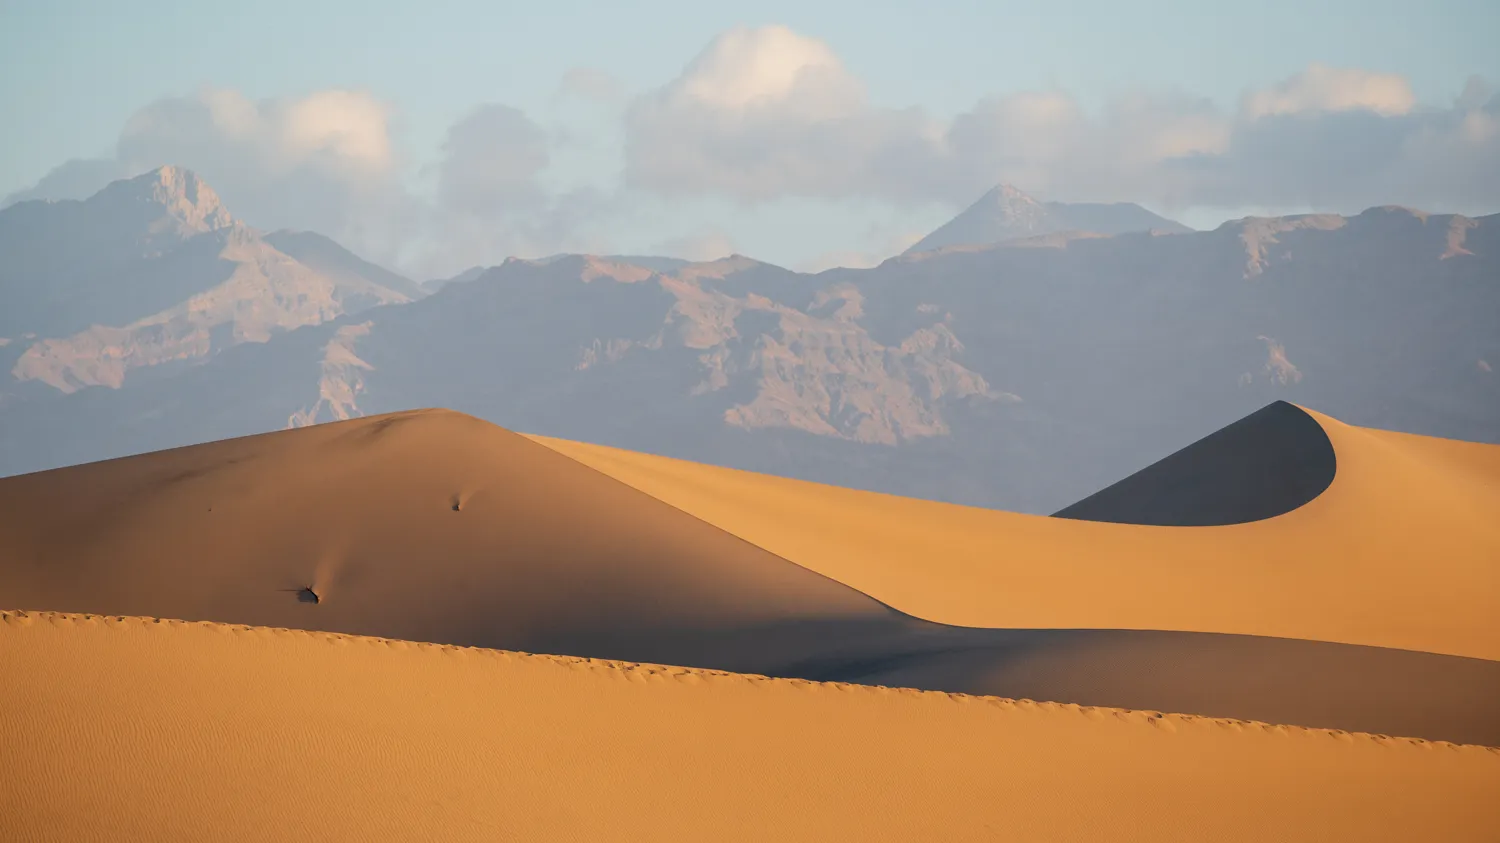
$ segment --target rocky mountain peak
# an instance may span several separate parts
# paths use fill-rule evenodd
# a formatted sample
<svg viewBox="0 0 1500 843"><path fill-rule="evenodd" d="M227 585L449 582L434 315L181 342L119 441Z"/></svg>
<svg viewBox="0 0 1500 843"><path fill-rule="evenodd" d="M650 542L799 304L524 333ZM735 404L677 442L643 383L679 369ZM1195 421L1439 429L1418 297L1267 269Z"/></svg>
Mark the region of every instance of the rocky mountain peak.
<svg viewBox="0 0 1500 843"><path fill-rule="evenodd" d="M1010 183L1000 183L993 188L985 195L984 200L994 203L1020 203L1032 205L1039 204L1036 199Z"/></svg>
<svg viewBox="0 0 1500 843"><path fill-rule="evenodd" d="M235 225L235 219L224 206L218 194L193 171L178 166L166 165L133 178L112 183L89 201L103 205L131 207L137 214L146 217L148 236L153 238L161 236L184 238L201 233L220 230Z"/></svg>

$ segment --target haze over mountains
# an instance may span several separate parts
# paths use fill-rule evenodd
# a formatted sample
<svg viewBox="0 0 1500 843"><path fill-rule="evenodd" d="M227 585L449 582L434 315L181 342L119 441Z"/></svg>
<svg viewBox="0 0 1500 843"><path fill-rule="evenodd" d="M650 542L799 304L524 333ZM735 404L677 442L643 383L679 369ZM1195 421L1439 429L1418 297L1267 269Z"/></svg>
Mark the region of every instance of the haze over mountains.
<svg viewBox="0 0 1500 843"><path fill-rule="evenodd" d="M1077 203L1041 202L1006 183L992 189L963 212L910 247L907 254L949 247L970 247L991 245L1014 239L1072 232L1111 235L1139 232L1184 233L1193 229L1159 216L1134 203Z"/></svg>
<svg viewBox="0 0 1500 843"><path fill-rule="evenodd" d="M20 382L38 381L63 392L99 385L119 387L130 370L205 357L240 341L264 342L270 335L382 304L406 302L423 295L414 283L360 260L320 234L292 232L261 234L233 218L213 190L188 170L165 167L133 179L115 182L86 201L22 202L0 211L0 287L0 333L19 354L8 362L11 376Z"/></svg>
<svg viewBox="0 0 1500 843"><path fill-rule="evenodd" d="M1380 207L1352 217L1326 215L1240 220L1211 231L1160 235L1176 226L1135 206L1044 205L1002 187L923 242L989 246L910 253L871 269L801 274L739 256L698 264L668 258L561 256L543 261L515 260L425 288L360 260L316 233L261 234L239 225L192 174L169 168L112 186L86 202L22 203L0 212L1 356L8 374L0 391L0 472L10 474L243 434L423 406L447 406L516 429L849 486L1032 512L1052 512L1279 398L1358 424L1484 442L1500 442L1499 221Z"/></svg>

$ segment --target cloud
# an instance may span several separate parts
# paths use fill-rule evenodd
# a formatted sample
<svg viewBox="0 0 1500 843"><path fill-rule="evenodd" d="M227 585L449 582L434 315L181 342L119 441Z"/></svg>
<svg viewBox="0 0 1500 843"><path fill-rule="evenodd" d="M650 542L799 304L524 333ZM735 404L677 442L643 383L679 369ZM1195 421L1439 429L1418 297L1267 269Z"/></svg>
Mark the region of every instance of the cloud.
<svg viewBox="0 0 1500 843"><path fill-rule="evenodd" d="M371 224L369 213L399 199L397 163L390 134L390 108L365 92L327 89L296 98L253 100L234 90L205 89L192 96L161 99L136 112L128 121L117 144L116 158L132 171L143 171L169 162L196 170L212 183L235 212L254 221L275 221L276 225L316 229L336 235Z"/></svg>
<svg viewBox="0 0 1500 843"><path fill-rule="evenodd" d="M535 258L566 251L603 251L607 240L591 227L616 209L616 197L607 191L588 186L562 191L551 191L542 179L561 139L516 108L500 104L478 106L448 129L438 160L422 171L435 177L435 193L427 213L414 266L435 278L458 267L497 264L511 256Z"/></svg>
<svg viewBox="0 0 1500 843"><path fill-rule="evenodd" d="M437 196L439 204L448 210L483 218L499 218L515 212L534 208L546 200L536 177L548 166L550 141L546 132L520 110L505 105L491 104L479 107L449 128L442 150L442 158L437 166Z"/></svg>
<svg viewBox="0 0 1500 843"><path fill-rule="evenodd" d="M871 108L861 83L849 73L825 44L778 26L755 29L737 28L718 37L669 84L636 100L626 114L625 184L668 196L718 194L759 201L789 195L824 197L857 195L870 186L871 167L884 159L910 166L911 153L921 153L927 127L916 111L893 112Z"/></svg>
<svg viewBox="0 0 1500 843"><path fill-rule="evenodd" d="M782 113L801 113L816 120L850 113L864 106L863 87L845 69L831 49L819 40L800 35L781 25L753 28L738 27L719 36L689 64L683 74L663 91L668 104L708 107L717 111L745 113L760 109L773 109Z"/></svg>
<svg viewBox="0 0 1500 843"><path fill-rule="evenodd" d="M1267 89L1246 94L1242 106L1243 113L1251 119L1279 115L1361 110L1387 116L1408 114L1417 102L1408 80L1396 74L1376 73L1350 68L1335 68L1313 63L1304 71Z"/></svg>
<svg viewBox="0 0 1500 843"><path fill-rule="evenodd" d="M118 142L116 157L130 169L150 168L169 161L206 171L233 166L250 172L256 179L268 177L278 181L308 176L351 183L377 181L391 175L396 166L389 126L390 108L366 93L340 90L319 91L299 98L252 101L237 91L206 89L193 96L161 99L137 111L126 124Z"/></svg>
<svg viewBox="0 0 1500 843"><path fill-rule="evenodd" d="M727 233L716 229L667 239L651 246L650 250L654 254L685 259L690 261L703 262L712 261L732 255L738 251L734 241Z"/></svg>
<svg viewBox="0 0 1500 843"><path fill-rule="evenodd" d="M195 170L213 185L233 214L259 227L310 229L335 237L349 246L378 259L395 261L400 239L412 230L422 211L406 189L391 134L391 108L366 92L332 89L289 98L251 100L238 91L208 88L188 96L162 98L138 110L126 121L110 158L67 161L18 198L85 198L109 182L170 164Z"/></svg>
<svg viewBox="0 0 1500 843"><path fill-rule="evenodd" d="M1495 127L1500 108L1481 80L1470 80L1452 107L1420 108L1407 81L1398 75L1314 64L1284 81L1244 94L1236 111L1225 111L1204 98L1173 92L1138 92L1116 98L1094 114L1063 90L1027 91L985 98L951 120L939 121L918 108L894 109L872 106L861 85L826 44L782 27L731 30L712 41L673 81L635 100L626 113L626 184L667 196L720 196L753 203L788 197L877 199L899 204L935 201L961 206L1001 180L1060 200L1139 201L1166 208L1318 205L1342 210L1395 202L1436 207L1492 207L1500 202L1500 176L1492 165L1500 149Z"/></svg>
<svg viewBox="0 0 1500 843"><path fill-rule="evenodd" d="M669 232L695 231L698 199L762 206L807 200L847 219L849 207L939 211L968 203L999 181L1009 182L1046 198L1067 201L1138 201L1168 213L1207 208L1314 208L1345 212L1388 203L1473 212L1500 207L1500 96L1482 79L1470 78L1448 104L1419 104L1405 78L1392 74L1314 64L1288 78L1243 94L1232 109L1181 91L1134 91L1088 109L1067 90L1015 91L986 97L956 116L940 119L922 109L881 107L828 44L780 25L724 31L662 86L630 99L616 79L597 69L573 68L563 78L556 95L606 105L567 131L500 103L477 106L449 128L433 160L404 161L391 106L365 91L333 89L257 101L233 90L211 89L152 102L129 118L110 157L68 161L8 200L85 197L109 181L170 163L195 169L222 195L231 211L256 226L304 228L322 232L377 261L432 274L520 256L616 249L616 238L697 257L734 246L721 231L699 228L692 236L662 239ZM870 238L820 256L814 263L867 264L900 249Z"/></svg>
<svg viewBox="0 0 1500 843"><path fill-rule="evenodd" d="M414 172L432 178L430 196L418 193L392 134L392 108L364 91L324 90L293 98L253 100L234 90L206 89L189 96L162 98L136 111L122 128L113 157L67 162L8 202L34 198L87 198L110 181L171 164L195 170L219 193L233 214L260 228L303 228L328 235L369 258L419 274L500 261L511 255L535 256L600 242L587 227L615 206L607 191L586 187L552 193L539 181L559 140L518 109L493 103L476 107L448 129L438 159Z"/></svg>
<svg viewBox="0 0 1500 843"><path fill-rule="evenodd" d="M929 233L928 229L917 230L880 228L872 227L862 239L862 248L835 250L818 254L798 264L795 269L803 272L816 273L835 268L868 268L877 266L884 261L905 251Z"/></svg>

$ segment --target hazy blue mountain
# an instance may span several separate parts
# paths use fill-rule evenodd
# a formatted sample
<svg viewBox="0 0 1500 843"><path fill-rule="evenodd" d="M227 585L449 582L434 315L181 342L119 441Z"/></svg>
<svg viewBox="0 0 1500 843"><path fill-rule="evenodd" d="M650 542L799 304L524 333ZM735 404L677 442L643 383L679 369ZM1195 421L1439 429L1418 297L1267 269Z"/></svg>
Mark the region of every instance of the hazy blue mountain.
<svg viewBox="0 0 1500 843"><path fill-rule="evenodd" d="M425 293L434 292L451 283L462 283L473 280L483 274L487 268L482 266L474 266L452 277L431 279L422 283L421 287Z"/></svg>
<svg viewBox="0 0 1500 843"><path fill-rule="evenodd" d="M320 234L283 232L265 236L235 219L211 188L190 171L175 167L163 167L135 178L113 182L87 200L23 201L0 211L0 402L12 402L23 393L39 401L47 394L34 388L37 383L65 393L97 385L115 387L149 369L204 360L223 348L243 342L262 342L276 334L382 304L409 301L423 294L413 282L361 260Z"/></svg>
<svg viewBox="0 0 1500 843"><path fill-rule="evenodd" d="M422 297L426 292L421 284L360 258L331 239L313 232L281 230L263 235L263 239L276 249L326 277L352 284L368 283L377 285L414 299Z"/></svg>
<svg viewBox="0 0 1500 843"><path fill-rule="evenodd" d="M1138 232L1183 233L1192 230L1181 224L1159 216L1134 203L1077 203L1041 202L1011 186L1002 184L994 188L957 216L922 239L907 250L908 254L950 247L986 246L1017 239L1073 232L1113 235Z"/></svg>

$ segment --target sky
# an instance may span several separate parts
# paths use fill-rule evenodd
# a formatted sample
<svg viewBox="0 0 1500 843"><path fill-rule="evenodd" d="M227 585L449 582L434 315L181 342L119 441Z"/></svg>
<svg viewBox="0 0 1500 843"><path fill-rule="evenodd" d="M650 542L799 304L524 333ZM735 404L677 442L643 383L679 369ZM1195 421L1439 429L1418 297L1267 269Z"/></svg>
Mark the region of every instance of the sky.
<svg viewBox="0 0 1500 843"><path fill-rule="evenodd" d="M797 268L868 264L899 251L1002 180L1047 200L1136 202L1200 228L1243 215L1403 204L1475 214L1500 210L1500 2L1339 0L1255 3L1082 0L1022 4L997 0L722 2L314 2L0 0L0 197L77 198L113 179L172 162L198 170L237 215L260 227L312 228L412 275L439 275L515 254L534 257L558 251L671 252L699 259L732 250Z"/></svg>

